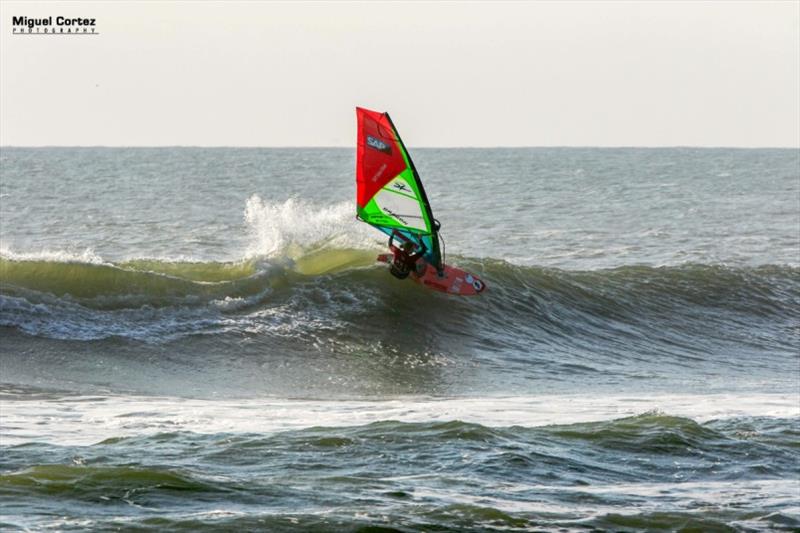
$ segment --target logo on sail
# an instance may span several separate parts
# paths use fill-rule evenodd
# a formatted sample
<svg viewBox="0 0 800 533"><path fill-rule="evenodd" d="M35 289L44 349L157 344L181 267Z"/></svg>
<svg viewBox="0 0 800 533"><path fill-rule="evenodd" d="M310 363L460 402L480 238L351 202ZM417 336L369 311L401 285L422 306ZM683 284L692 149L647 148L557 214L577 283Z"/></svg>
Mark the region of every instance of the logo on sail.
<svg viewBox="0 0 800 533"><path fill-rule="evenodd" d="M377 150L388 154L392 153L389 145L380 140L368 135L366 138L367 145Z"/></svg>

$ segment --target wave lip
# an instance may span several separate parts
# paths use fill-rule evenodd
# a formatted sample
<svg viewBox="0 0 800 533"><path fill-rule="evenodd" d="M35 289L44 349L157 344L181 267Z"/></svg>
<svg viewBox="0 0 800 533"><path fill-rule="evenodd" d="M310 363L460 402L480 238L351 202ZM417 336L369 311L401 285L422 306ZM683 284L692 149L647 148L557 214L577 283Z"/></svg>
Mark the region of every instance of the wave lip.
<svg viewBox="0 0 800 533"><path fill-rule="evenodd" d="M58 262L35 260L11 260L0 257L0 279L3 285L3 292L26 291L28 295L40 293L79 303L85 306L108 309L146 305L163 306L189 299L204 301L227 297L244 297L255 294L264 289L265 284L255 262L233 263L183 263L148 260L136 260L115 264L106 263Z"/></svg>

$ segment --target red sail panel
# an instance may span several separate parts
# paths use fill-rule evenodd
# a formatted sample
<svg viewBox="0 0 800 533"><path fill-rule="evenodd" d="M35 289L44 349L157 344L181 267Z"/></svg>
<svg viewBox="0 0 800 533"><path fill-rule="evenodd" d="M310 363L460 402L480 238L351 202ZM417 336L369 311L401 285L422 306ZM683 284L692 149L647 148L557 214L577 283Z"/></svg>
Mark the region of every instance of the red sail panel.
<svg viewBox="0 0 800 533"><path fill-rule="evenodd" d="M398 144L393 128L385 114L357 107L356 109L358 126L357 141L356 179L357 183L357 204L363 208L377 192L407 167L402 151Z"/></svg>

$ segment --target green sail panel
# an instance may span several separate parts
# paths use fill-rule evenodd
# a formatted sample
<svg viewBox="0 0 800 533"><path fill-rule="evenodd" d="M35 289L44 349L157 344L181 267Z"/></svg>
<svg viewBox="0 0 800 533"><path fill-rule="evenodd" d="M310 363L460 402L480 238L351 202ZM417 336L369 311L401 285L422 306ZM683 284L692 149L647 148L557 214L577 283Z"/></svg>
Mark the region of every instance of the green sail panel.
<svg viewBox="0 0 800 533"><path fill-rule="evenodd" d="M368 223L389 228L401 228L426 234L432 233L432 227L421 200L413 176L411 169L407 169L378 191L359 215L362 220Z"/></svg>

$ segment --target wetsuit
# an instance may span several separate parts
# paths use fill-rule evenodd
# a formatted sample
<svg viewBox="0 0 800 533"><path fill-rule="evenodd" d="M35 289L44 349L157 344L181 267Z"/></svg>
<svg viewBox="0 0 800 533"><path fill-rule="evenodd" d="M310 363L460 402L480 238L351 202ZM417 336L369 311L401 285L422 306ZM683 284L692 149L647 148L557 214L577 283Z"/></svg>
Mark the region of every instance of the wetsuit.
<svg viewBox="0 0 800 533"><path fill-rule="evenodd" d="M389 247L394 255L390 268L390 272L399 279L403 279L407 278L409 274L415 267L418 260L427 252L427 248L424 243L420 242L421 249L415 253L411 254L399 247L395 246L393 242L396 232L393 232L389 240Z"/></svg>

